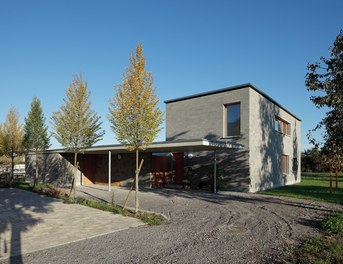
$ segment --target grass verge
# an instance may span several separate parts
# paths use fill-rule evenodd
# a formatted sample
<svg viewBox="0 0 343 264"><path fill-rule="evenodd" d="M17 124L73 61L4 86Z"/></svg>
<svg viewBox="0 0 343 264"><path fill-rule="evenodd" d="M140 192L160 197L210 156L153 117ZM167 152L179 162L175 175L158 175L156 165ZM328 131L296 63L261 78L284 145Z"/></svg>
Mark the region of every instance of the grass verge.
<svg viewBox="0 0 343 264"><path fill-rule="evenodd" d="M338 213L327 218L322 221L322 226L324 233L323 235L316 237L311 239L301 246L293 249L290 256L281 262L288 264L326 264L343 263L343 213Z"/></svg>
<svg viewBox="0 0 343 264"><path fill-rule="evenodd" d="M74 198L69 197L62 192L57 188L52 185L48 184L38 184L34 189L32 183L28 182L20 181L15 181L12 187L34 192L56 198L63 199L63 202L69 204L78 204L101 210L111 212L115 214L120 214L124 216L134 217L139 219L145 223L149 225L159 225L163 224L166 220L163 216L151 213L143 212L141 211L137 213L132 212L129 210L125 210L117 205L113 204L109 204L99 201L88 199L78 197ZM0 181L0 188L7 188L10 186L6 183Z"/></svg>
<svg viewBox="0 0 343 264"><path fill-rule="evenodd" d="M321 224L323 229L330 234L343 234L343 213L337 213L323 220ZM343 250L342 253L343 255Z"/></svg>
<svg viewBox="0 0 343 264"><path fill-rule="evenodd" d="M77 204L84 205L89 207L111 212L115 214L120 214L124 216L134 217L139 219L145 223L149 224L150 225L159 225L163 224L166 220L164 217L156 214L144 212L140 212L136 213L132 212L129 210L123 209L117 205L107 204L99 201L88 199L77 197L75 198L65 197L64 198L63 197L64 203L71 204Z"/></svg>
<svg viewBox="0 0 343 264"><path fill-rule="evenodd" d="M294 185L284 186L279 188L269 189L258 193L269 195L284 196L298 198L316 200L341 204L343 204L343 177L342 173L339 177L338 188L335 188L335 182L333 178L333 193L330 193L329 182L329 173L302 173L302 182Z"/></svg>

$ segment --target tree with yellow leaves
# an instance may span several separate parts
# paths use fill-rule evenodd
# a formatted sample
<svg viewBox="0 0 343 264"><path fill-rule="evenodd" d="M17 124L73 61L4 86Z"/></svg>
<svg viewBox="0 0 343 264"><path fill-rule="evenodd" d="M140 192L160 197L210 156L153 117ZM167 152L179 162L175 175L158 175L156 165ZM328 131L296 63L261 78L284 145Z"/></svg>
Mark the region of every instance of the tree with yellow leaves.
<svg viewBox="0 0 343 264"><path fill-rule="evenodd" d="M17 110L12 106L9 110L4 123L0 125L0 154L12 160L11 161L11 173L9 183L11 187L14 179L14 174L15 157L19 156L19 155L23 154L23 128L19 121L19 114Z"/></svg>
<svg viewBox="0 0 343 264"><path fill-rule="evenodd" d="M153 78L151 72L145 70L146 61L143 55L143 47L138 43L135 54L131 54L130 60L130 64L123 75L123 83L115 86L115 94L113 98L110 102L108 119L111 123L111 127L118 141L122 144L126 146L129 151L136 151L135 190L135 210L137 213L139 206L138 192L139 190L138 182L139 174L139 149L143 150L152 143L160 130L160 126L163 121L163 114L158 107L159 100L157 97L153 88Z"/></svg>
<svg viewBox="0 0 343 264"><path fill-rule="evenodd" d="M87 82L84 82L81 74L74 77L72 82L66 92L66 99L63 99L64 103L58 112L54 112L52 118L53 131L52 134L62 146L74 153L74 167L75 173L73 176L70 194L71 194L75 187L75 174L76 174L78 165L77 160L78 153L80 153L81 149L90 147L101 139L105 132L101 128L100 118L92 108L89 100L90 92L87 87Z"/></svg>

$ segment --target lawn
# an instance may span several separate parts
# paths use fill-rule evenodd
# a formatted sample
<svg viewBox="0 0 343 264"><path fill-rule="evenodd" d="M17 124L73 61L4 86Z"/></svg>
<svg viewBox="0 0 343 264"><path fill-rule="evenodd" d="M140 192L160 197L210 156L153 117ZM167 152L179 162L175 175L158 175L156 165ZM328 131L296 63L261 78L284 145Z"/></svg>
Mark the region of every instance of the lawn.
<svg viewBox="0 0 343 264"><path fill-rule="evenodd" d="M335 188L335 175L333 175L333 193L330 193L330 188L329 173L302 173L301 179L301 183L293 185L262 191L259 193L270 195L285 196L299 198L317 200L336 203L343 204L343 174L339 175L338 189Z"/></svg>
<svg viewBox="0 0 343 264"><path fill-rule="evenodd" d="M293 248L288 258L280 261L280 262L290 264L302 263L319 264L343 263L343 257L342 253L343 247L343 213L341 212L324 219L321 224L323 231L322 235L311 239L307 241L303 245ZM260 193L269 195L284 196L330 202L341 204L343 204L343 174L339 174L338 188L336 189L335 175L333 175L333 192L330 194L330 180L329 173L302 173L301 178L301 183L293 185L262 191Z"/></svg>

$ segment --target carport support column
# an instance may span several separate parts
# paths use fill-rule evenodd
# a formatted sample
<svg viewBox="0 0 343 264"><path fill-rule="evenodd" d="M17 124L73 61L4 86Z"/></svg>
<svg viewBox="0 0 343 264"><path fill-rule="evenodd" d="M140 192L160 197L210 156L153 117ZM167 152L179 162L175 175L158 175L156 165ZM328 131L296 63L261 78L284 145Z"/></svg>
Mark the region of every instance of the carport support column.
<svg viewBox="0 0 343 264"><path fill-rule="evenodd" d="M109 164L108 171L109 171L108 178L108 191L111 192L111 151L109 151L109 155L108 160L109 158L108 163Z"/></svg>
<svg viewBox="0 0 343 264"><path fill-rule="evenodd" d="M216 154L216 150L214 150L214 176L213 183L214 187L213 189L213 193L217 193L217 163Z"/></svg>

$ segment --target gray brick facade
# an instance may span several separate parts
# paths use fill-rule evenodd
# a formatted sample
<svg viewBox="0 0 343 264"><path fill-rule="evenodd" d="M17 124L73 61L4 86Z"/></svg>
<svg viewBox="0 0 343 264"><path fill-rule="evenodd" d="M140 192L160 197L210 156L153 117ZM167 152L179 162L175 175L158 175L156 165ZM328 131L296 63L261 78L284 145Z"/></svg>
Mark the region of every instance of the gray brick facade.
<svg viewBox="0 0 343 264"><path fill-rule="evenodd" d="M222 180L222 189L255 192L262 189L300 182L300 131L301 121L296 117L268 96L263 93L250 84L238 86L197 95L166 101L166 141L189 140L199 138L204 138L212 140L218 140L241 144L245 147L241 150L234 150L220 153L218 160L218 171ZM240 103L241 107L240 112L241 116L240 123L241 132L239 136L227 137L225 133L226 129L226 104ZM195 174L198 182L213 172L211 161L213 154L194 153ZM275 130L275 116L283 118L290 124L291 135L283 135ZM290 169L288 173L282 173L282 155L287 155Z"/></svg>

